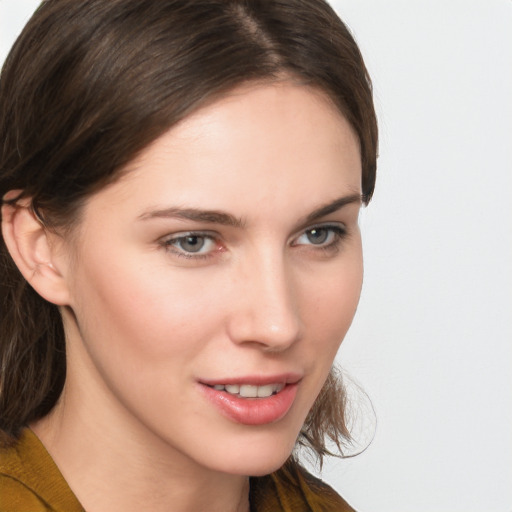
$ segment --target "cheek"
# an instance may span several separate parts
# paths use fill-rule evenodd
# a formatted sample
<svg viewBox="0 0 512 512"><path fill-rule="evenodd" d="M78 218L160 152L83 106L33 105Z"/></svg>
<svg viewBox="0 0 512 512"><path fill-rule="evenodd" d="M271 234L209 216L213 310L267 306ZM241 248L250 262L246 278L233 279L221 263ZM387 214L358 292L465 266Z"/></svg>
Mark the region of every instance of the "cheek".
<svg viewBox="0 0 512 512"><path fill-rule="evenodd" d="M74 309L85 343L91 345L91 349L107 352L104 347L108 344L108 359L131 357L136 364L170 355L177 358L182 354L193 353L203 338L200 328L205 329L205 322L198 322L197 312L204 310L207 294L190 275L177 275L170 272L168 267L142 263L125 258L100 258L88 258L87 264L82 265L74 287L78 290Z"/></svg>
<svg viewBox="0 0 512 512"><path fill-rule="evenodd" d="M141 265L127 259L116 258L116 265L108 265L104 258L101 266L92 264L82 268L77 282L79 302L76 307L76 317L79 324L80 342L84 349L76 353L80 364L85 363L94 379L104 390L104 384L113 396L137 417L141 415L150 421L166 424L171 420L167 416L185 400L186 394L175 393L193 378L195 367L202 353L219 331L219 320L212 310L212 305L217 303L209 290L199 287L195 274L174 272L166 265ZM161 403L174 403L172 408L162 410ZM186 407L191 408L195 402L189 402Z"/></svg>
<svg viewBox="0 0 512 512"><path fill-rule="evenodd" d="M301 306L302 317L305 328L304 341L301 345L302 360L307 364L306 371L311 386L304 390L300 421L304 421L307 414L314 403L324 384L331 369L338 350L353 320L359 300L361 290L363 274L362 255L358 249L351 258L346 258L325 268L325 273L318 273L313 276L306 276L302 279Z"/></svg>
<svg viewBox="0 0 512 512"><path fill-rule="evenodd" d="M316 277L315 283L312 278L304 286L304 323L309 326L311 338L315 340L316 346L321 345L323 350L333 359L347 331L351 324L356 311L360 296L363 276L363 270L361 250L357 249L350 258L341 259L334 264L321 275Z"/></svg>
<svg viewBox="0 0 512 512"><path fill-rule="evenodd" d="M165 254L161 257L151 252L146 255L112 254L107 257L96 253L87 255L79 269L75 285L77 302L75 311L84 343L90 345L89 351L96 351L96 362L101 365L108 364L116 365L116 371L121 371L122 362L131 370L137 369L139 373L167 364L178 365L199 353L220 331L222 320L221 308L225 303L220 296L222 276L204 269L176 269L165 261Z"/></svg>
<svg viewBox="0 0 512 512"><path fill-rule="evenodd" d="M309 376L310 386L304 396L305 407L302 413L304 418L323 386L330 370L337 352L353 320L357 307L361 290L363 274L362 255L360 246L356 246L346 256L327 265L313 273L307 273L301 274L300 283L300 306L303 324L305 328L304 338L301 348L302 359L307 362L306 372Z"/></svg>

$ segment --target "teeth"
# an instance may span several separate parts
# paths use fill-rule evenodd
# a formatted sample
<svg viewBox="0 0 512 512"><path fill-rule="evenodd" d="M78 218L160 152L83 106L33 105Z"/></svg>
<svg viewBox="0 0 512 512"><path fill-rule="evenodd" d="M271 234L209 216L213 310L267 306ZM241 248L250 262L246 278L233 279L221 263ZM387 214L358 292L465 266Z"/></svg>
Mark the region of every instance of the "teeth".
<svg viewBox="0 0 512 512"><path fill-rule="evenodd" d="M281 383L276 385L275 384L274 392L277 393L281 392L284 388L285 386L286 385Z"/></svg>
<svg viewBox="0 0 512 512"><path fill-rule="evenodd" d="M257 396L260 397L268 397L272 395L275 389L275 385L269 384L271 385L259 386L257 389Z"/></svg>
<svg viewBox="0 0 512 512"><path fill-rule="evenodd" d="M244 385L240 386L240 391L239 393L241 397L248 398L254 398L258 397L258 386L248 385Z"/></svg>
<svg viewBox="0 0 512 512"><path fill-rule="evenodd" d="M214 385L213 388L219 391L225 391L231 394L246 398L266 398L282 391L285 385L281 383L279 384L271 384L260 386L246 384L240 385Z"/></svg>

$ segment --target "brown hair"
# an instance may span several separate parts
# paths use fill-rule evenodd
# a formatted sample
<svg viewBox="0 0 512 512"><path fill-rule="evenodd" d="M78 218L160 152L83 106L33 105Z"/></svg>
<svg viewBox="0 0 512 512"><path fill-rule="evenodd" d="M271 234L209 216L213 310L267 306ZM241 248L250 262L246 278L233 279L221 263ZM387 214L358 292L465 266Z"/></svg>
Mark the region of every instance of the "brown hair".
<svg viewBox="0 0 512 512"><path fill-rule="evenodd" d="M118 177L121 169L149 144L192 111L246 81L273 81L285 75L325 91L359 136L362 162L362 192L367 203L374 191L377 147L377 128L370 81L358 47L344 24L324 0L46 0L40 5L11 50L0 76L0 197L10 190L19 189L49 228L67 228L79 219L81 206L90 195ZM65 380L65 340L58 307L42 299L23 279L0 238L0 428L6 436L16 437L23 426L49 413L59 397ZM320 458L327 453L326 436L340 447L349 436L345 424L343 386L332 372L303 428L299 443L311 448Z"/></svg>

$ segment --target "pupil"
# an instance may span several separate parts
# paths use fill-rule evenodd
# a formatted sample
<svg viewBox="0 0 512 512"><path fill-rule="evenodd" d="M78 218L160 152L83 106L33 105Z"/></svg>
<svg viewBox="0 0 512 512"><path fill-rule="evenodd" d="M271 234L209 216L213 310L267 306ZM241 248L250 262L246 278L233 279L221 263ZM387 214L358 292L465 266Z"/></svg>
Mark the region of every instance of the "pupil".
<svg viewBox="0 0 512 512"><path fill-rule="evenodd" d="M327 230L322 228L320 229L313 229L308 232L308 240L313 244L321 244L325 242L327 240L328 234Z"/></svg>
<svg viewBox="0 0 512 512"><path fill-rule="evenodd" d="M188 252L198 252L203 247L204 243L204 238L197 236L187 236L182 240L181 244L182 248Z"/></svg>

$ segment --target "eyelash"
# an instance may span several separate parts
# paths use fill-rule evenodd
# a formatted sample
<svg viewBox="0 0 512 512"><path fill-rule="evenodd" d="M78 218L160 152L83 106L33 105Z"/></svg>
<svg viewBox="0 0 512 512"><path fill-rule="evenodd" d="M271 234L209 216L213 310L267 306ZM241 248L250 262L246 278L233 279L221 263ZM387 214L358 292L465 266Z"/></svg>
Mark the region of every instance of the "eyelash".
<svg viewBox="0 0 512 512"><path fill-rule="evenodd" d="M178 257L189 259L203 260L213 257L216 252L222 252L218 245L218 238L211 233L196 231L191 231L164 239L161 243L166 250ZM346 238L348 234L345 226L341 224L329 224L327 225L319 225L310 227L303 231L295 240L312 233L316 230L329 231L332 235L333 239L326 245L318 244L298 244L292 243L293 246L297 247L302 245L311 247L315 250L321 250L325 252L337 251L341 242ZM186 252L183 248L179 249L179 244L183 243L187 238L202 238L216 244L217 248L204 253Z"/></svg>

